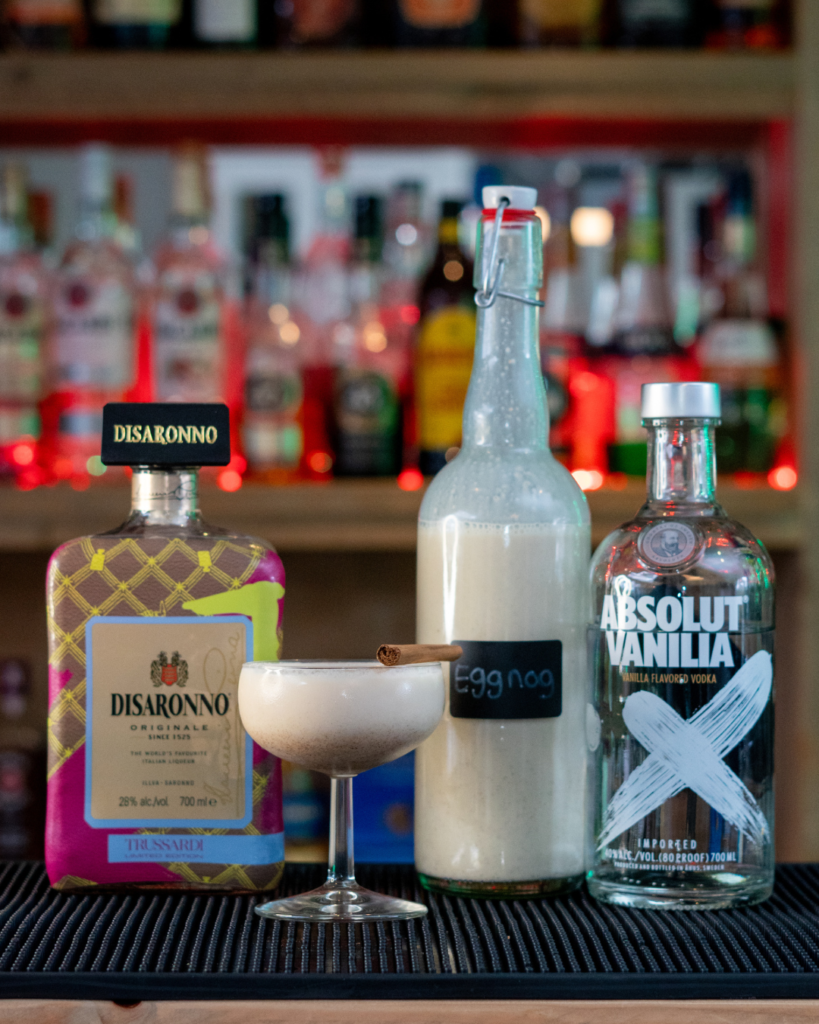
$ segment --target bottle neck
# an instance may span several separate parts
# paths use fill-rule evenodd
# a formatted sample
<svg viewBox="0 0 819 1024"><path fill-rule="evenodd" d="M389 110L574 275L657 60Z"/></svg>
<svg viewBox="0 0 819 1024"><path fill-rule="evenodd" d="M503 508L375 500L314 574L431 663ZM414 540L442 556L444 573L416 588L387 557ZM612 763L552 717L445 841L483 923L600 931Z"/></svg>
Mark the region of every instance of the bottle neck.
<svg viewBox="0 0 819 1024"><path fill-rule="evenodd" d="M439 247L454 246L458 246L459 242L459 233L458 218L445 217L439 222L438 237Z"/></svg>
<svg viewBox="0 0 819 1024"><path fill-rule="evenodd" d="M648 441L647 507L656 512L656 505L695 505L710 508L716 505L715 491L716 481L716 461L714 443L714 429L718 421L700 419L670 420L653 420L647 423Z"/></svg>
<svg viewBox="0 0 819 1024"><path fill-rule="evenodd" d="M115 220L111 204L89 199L82 199L80 206L80 215L76 231L77 237L86 242L96 242L113 236L115 225Z"/></svg>
<svg viewBox="0 0 819 1024"><path fill-rule="evenodd" d="M546 396L540 361L537 306L498 295L490 306L478 309L474 361L463 418L463 447L548 450L549 423ZM500 289L535 300L542 281L542 250L538 220L532 215L524 224L502 229L497 256L503 261ZM491 280L496 271L488 266L491 255L494 223L482 224L480 250L476 262L476 283L480 283L489 271Z"/></svg>
<svg viewBox="0 0 819 1024"><path fill-rule="evenodd" d="M147 525L186 525L199 518L197 470L184 468L162 468L134 467L132 481L132 517L138 517Z"/></svg>

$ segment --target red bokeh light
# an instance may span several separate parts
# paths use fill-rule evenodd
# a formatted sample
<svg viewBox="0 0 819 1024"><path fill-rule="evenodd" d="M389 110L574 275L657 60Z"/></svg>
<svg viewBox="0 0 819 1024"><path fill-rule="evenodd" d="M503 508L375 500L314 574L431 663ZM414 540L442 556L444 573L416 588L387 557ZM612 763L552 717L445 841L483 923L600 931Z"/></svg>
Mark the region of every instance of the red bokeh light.
<svg viewBox="0 0 819 1024"><path fill-rule="evenodd" d="M19 443L12 448L11 457L13 462L17 465L22 467L31 465L35 457L34 449L32 445L25 443Z"/></svg>
<svg viewBox="0 0 819 1024"><path fill-rule="evenodd" d="M307 460L310 469L314 472L323 474L327 473L331 470L333 462L332 458L329 453L319 450L310 453Z"/></svg>
<svg viewBox="0 0 819 1024"><path fill-rule="evenodd" d="M771 487L778 490L790 490L794 488L798 481L798 475L796 470L791 466L784 465L776 467L769 472L768 477L768 481Z"/></svg>
<svg viewBox="0 0 819 1024"><path fill-rule="evenodd" d="M226 469L219 473L217 480L217 484L219 488L227 492L234 492L240 489L242 485L242 476L234 470L230 469Z"/></svg>
<svg viewBox="0 0 819 1024"><path fill-rule="evenodd" d="M406 305L401 307L400 312L400 317L403 323L411 325L418 323L420 316L420 310L418 306L414 305Z"/></svg>
<svg viewBox="0 0 819 1024"><path fill-rule="evenodd" d="M424 483L424 479L423 475L418 469L412 468L407 468L400 473L397 479L398 488L410 492L420 489Z"/></svg>

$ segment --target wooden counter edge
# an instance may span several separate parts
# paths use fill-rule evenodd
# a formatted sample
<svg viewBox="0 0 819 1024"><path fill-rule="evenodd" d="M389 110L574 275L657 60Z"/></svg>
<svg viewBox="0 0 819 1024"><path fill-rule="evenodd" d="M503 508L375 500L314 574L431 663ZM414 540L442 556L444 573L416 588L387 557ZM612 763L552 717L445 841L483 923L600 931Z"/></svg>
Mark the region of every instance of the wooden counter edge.
<svg viewBox="0 0 819 1024"><path fill-rule="evenodd" d="M429 1000L408 1001L360 1000L282 1000L145 1002L129 1008L103 1001L0 1000L0 1024L498 1024L608 1024L706 1024L801 1024L819 1019L819 1000L653 1000L649 1001Z"/></svg>

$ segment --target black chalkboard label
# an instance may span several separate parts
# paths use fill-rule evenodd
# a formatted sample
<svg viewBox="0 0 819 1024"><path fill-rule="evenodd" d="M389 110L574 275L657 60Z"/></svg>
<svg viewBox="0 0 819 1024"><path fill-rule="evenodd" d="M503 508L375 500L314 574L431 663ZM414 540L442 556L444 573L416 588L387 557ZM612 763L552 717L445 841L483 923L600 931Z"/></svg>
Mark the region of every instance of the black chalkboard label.
<svg viewBox="0 0 819 1024"><path fill-rule="evenodd" d="M103 410L103 420L101 461L106 465L191 466L227 465L230 460L230 428L228 406L218 403L108 403Z"/></svg>
<svg viewBox="0 0 819 1024"><path fill-rule="evenodd" d="M450 712L453 717L481 719L526 719L559 717L562 711L562 642L557 640L543 641L495 642L452 640L464 650L462 656L450 666Z"/></svg>

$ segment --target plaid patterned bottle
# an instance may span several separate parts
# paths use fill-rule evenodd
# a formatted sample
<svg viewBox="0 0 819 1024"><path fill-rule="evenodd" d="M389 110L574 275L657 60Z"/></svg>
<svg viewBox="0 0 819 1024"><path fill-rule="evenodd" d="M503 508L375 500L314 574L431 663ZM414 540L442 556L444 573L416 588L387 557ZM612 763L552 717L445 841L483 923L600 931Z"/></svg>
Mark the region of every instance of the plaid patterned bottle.
<svg viewBox="0 0 819 1024"><path fill-rule="evenodd" d="M268 890L277 884L284 866L280 761L252 743L241 726L236 700L239 670L244 660L276 660L280 649L285 575L280 558L266 542L206 526L197 512L195 471L139 470L134 473L132 514L123 526L109 533L73 540L59 548L50 561L47 585L50 687L46 859L51 885L64 890L85 890L89 887L161 887L246 891Z"/></svg>

